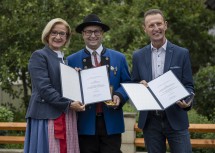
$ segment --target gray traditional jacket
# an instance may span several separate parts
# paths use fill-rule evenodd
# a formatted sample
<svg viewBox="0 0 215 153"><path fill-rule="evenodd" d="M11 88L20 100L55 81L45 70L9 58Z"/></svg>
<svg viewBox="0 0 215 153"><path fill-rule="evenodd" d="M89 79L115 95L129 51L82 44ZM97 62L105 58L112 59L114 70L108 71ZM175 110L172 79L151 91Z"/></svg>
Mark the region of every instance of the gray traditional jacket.
<svg viewBox="0 0 215 153"><path fill-rule="evenodd" d="M59 63L63 60L58 58L58 55L47 46L46 46L42 49L38 50L34 52L33 53L30 59L28 67L31 79L32 85L32 94L30 99L29 106L27 111L26 118L43 119L54 119L58 117L64 112L67 110L70 103L70 100L66 99L62 97L61 89L61 85L60 70Z"/></svg>

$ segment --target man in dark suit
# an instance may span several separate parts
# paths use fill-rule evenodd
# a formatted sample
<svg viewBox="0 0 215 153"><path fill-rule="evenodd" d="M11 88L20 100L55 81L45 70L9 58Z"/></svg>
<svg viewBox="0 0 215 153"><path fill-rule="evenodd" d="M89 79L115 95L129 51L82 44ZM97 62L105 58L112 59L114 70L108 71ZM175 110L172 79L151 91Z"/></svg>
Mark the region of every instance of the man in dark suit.
<svg viewBox="0 0 215 153"><path fill-rule="evenodd" d="M173 44L165 38L165 33L167 29L167 22L164 17L162 11L156 9L152 9L145 12L144 17L143 28L145 32L149 37L152 43L135 52L134 51L132 62L133 65L132 70L132 81L141 83L147 85L147 81L148 82L158 77L169 70L171 70L181 82L189 92L193 92L194 90L192 75L191 64L188 50ZM163 111L141 111L139 115L139 119L138 124L139 128L143 129L144 138L146 145L146 147L149 153L166 153L166 140L167 138L170 148L170 152L175 153L191 153L192 151L189 132L188 130L189 124L187 113L188 110L190 110L192 103L191 105L187 104L183 99L175 104Z"/></svg>
<svg viewBox="0 0 215 153"><path fill-rule="evenodd" d="M102 45L102 41L104 33L109 30L109 26L102 23L98 16L94 14L89 14L91 15L86 16L81 24L76 27L76 32L81 33L85 43L85 47L79 51L71 55L67 58L68 64L73 67L78 67L82 69L86 69L103 65L105 65L108 67L108 71L110 84L113 89L113 95L112 99L115 104L115 107L109 107L103 102L96 104L91 104L86 106L84 111L78 113L78 122L79 144L81 153L121 153L120 149L121 143L121 135L124 131L124 124L122 107L128 99L127 95L121 86L120 83L126 82L130 81L130 76L125 56L121 53L112 49L106 48Z"/></svg>

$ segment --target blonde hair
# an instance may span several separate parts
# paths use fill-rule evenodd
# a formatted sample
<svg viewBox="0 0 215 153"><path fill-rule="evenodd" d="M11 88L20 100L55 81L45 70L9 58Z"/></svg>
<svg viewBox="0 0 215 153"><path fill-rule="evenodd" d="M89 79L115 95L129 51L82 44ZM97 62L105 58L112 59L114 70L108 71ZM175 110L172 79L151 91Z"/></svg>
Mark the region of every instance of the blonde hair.
<svg viewBox="0 0 215 153"><path fill-rule="evenodd" d="M47 43L48 45L48 37L53 27L57 24L64 24L66 26L67 30L67 40L65 44L65 46L68 46L70 42L71 36L71 29L68 23L64 20L60 18L56 18L54 19L53 19L47 23L47 24L43 30L41 40L42 38L42 43L46 45Z"/></svg>

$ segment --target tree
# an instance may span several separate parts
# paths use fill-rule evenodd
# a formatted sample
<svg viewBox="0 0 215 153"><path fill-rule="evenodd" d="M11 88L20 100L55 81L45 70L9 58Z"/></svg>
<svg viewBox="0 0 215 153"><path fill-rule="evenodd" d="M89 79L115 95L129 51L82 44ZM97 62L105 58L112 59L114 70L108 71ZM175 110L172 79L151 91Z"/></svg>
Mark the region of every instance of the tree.
<svg viewBox="0 0 215 153"><path fill-rule="evenodd" d="M151 8L158 8L164 11L164 13L168 22L167 39L181 46L187 47L190 51L192 62L193 70L195 74L198 70L200 65L206 65L209 61L213 66L215 63L215 53L214 51L215 47L214 40L215 42L215 37L208 34L208 31L214 27L215 15L213 12L207 9L204 3L204 0L183 0L179 1L157 0L113 0L115 1L105 0L102 1L98 0L94 0L91 7L92 11L100 16L104 22L110 25L111 29L105 36L105 45L125 53L130 65L131 56L133 51L144 46L150 42L143 31L141 23L142 23L143 15L145 11Z"/></svg>
<svg viewBox="0 0 215 153"><path fill-rule="evenodd" d="M16 0L12 1L8 0L0 0L0 7L1 16L0 25L1 25L0 32L1 33L0 42L1 46L0 47L1 52L0 63L1 70L0 76L1 88L7 92L15 98L22 97L24 105L27 109L30 94L29 89L31 89L30 79L27 72L27 64L31 54L35 50L43 47L43 44L41 42L41 34L43 29L49 20L53 18L60 17L68 21L71 26L73 26L76 20L76 16L81 13L85 12L85 7L87 3L76 0L71 1L67 0L62 1L58 0L49 1L47 0ZM23 88L19 92L15 92L12 88L12 84L18 80L21 80ZM20 94L23 93L23 95Z"/></svg>
<svg viewBox="0 0 215 153"><path fill-rule="evenodd" d="M200 69L196 74L194 78L195 82L196 97L195 99L197 102L195 106L194 104L194 107L197 111L200 114L207 117L209 121L210 120L215 121L215 82L215 66L212 66L208 65L208 66L200 68Z"/></svg>
<svg viewBox="0 0 215 153"><path fill-rule="evenodd" d="M126 55L130 68L131 66L131 58L133 51L144 46L149 43L149 40L144 33L141 25L144 12L151 8L158 8L164 11L166 18L168 22L167 39L181 46L187 47L190 51L194 73L198 71L199 67L203 66L207 63L215 64L215 44L214 46L215 37L208 34L208 30L213 29L215 18L214 12L205 8L204 0L182 0L178 1L160 0L92 0L51 0L16 0L12 1L8 0L0 0L0 24L1 26L0 31L1 35L0 40L0 68L0 76L1 88L15 96L22 96L25 103L26 108L28 104L28 99L30 94L29 90L31 86L27 70L27 64L31 54L35 50L44 47L40 39L43 28L49 20L56 17L60 17L69 22L73 30L73 34L71 44L68 49L65 49L66 56L84 47L84 43L80 34L75 33L74 28L80 23L87 14L92 13L98 14L102 21L110 26L111 30L105 34L104 41L104 46L118 50L122 52ZM24 96L18 93L14 93L11 88L12 83L19 78L23 83Z"/></svg>

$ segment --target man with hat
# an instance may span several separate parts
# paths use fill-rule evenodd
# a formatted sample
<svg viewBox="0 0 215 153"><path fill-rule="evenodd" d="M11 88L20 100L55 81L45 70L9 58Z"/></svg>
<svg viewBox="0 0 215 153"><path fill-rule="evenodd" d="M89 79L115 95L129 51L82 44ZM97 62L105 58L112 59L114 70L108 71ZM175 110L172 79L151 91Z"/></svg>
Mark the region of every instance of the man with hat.
<svg viewBox="0 0 215 153"><path fill-rule="evenodd" d="M81 153L121 153L120 146L121 148L121 135L124 131L124 124L122 107L128 99L127 95L119 83L130 82L130 76L125 56L121 53L112 49L106 48L102 45L102 40L104 33L111 29L106 24L102 23L98 16L94 14L89 14L91 15L86 16L81 24L76 27L76 32L81 33L84 40L86 47L71 55L67 58L69 66L74 67L78 67L82 69L86 69L103 65L107 65L108 69L110 85L112 88L112 100L115 104L115 107L110 107L103 102L87 105L84 110L86 111L78 112L78 124L79 144Z"/></svg>

